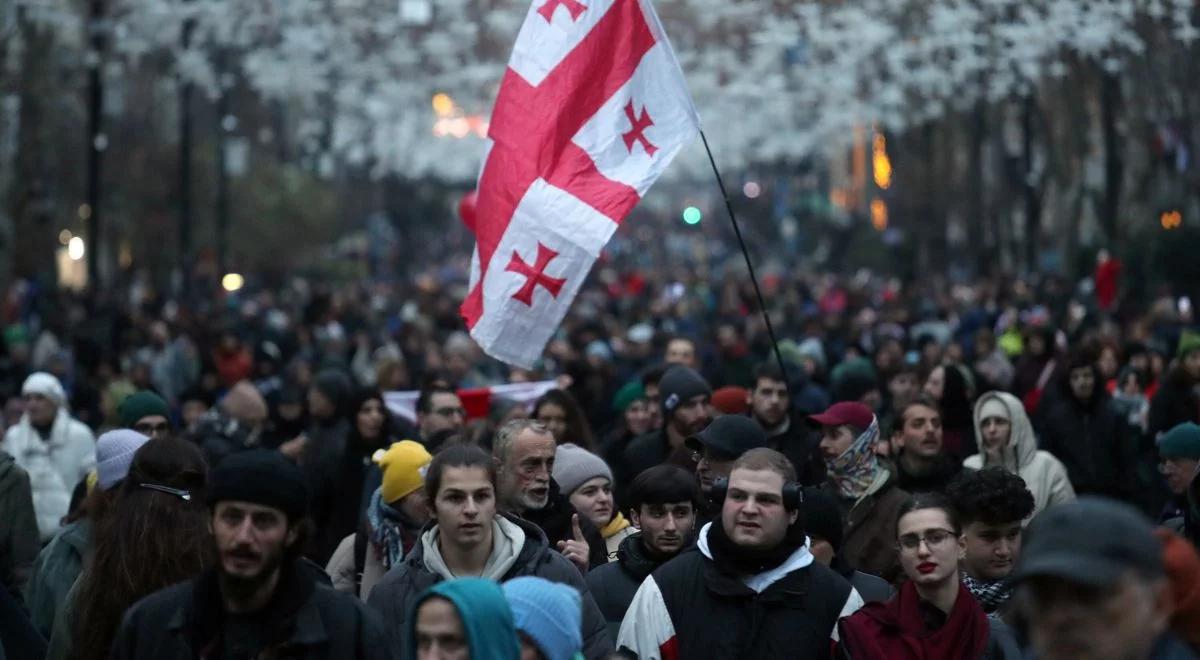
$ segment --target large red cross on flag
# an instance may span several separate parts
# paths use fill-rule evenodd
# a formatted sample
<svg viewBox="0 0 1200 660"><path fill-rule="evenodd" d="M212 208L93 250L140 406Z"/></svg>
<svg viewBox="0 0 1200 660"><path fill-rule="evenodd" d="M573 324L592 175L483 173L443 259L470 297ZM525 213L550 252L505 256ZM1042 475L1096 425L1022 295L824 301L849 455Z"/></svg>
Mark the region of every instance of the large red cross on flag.
<svg viewBox="0 0 1200 660"><path fill-rule="evenodd" d="M469 292L460 309L472 336L489 355L528 369L541 354L608 239L681 148L696 138L700 124L677 61L649 0L534 0L520 31L498 94L489 129L490 146L479 177L475 217L471 227L476 239Z"/></svg>

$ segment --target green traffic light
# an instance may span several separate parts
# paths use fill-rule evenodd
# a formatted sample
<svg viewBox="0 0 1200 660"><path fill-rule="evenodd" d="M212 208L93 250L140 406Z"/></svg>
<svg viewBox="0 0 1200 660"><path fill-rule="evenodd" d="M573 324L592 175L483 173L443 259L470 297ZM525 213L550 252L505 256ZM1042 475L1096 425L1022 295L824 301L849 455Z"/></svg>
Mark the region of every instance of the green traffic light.
<svg viewBox="0 0 1200 660"><path fill-rule="evenodd" d="M693 207L687 207L683 212L682 217L684 222L690 225L698 224L702 218L702 213L697 207L691 206Z"/></svg>

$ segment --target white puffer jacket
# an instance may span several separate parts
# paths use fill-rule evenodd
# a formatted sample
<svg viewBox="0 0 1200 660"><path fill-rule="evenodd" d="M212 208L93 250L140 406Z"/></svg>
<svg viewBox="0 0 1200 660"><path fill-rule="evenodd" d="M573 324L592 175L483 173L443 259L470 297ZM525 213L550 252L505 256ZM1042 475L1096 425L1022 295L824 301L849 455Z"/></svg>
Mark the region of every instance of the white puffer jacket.
<svg viewBox="0 0 1200 660"><path fill-rule="evenodd" d="M96 466L95 437L86 425L72 418L64 408L59 408L48 439L44 441L32 426L27 415L23 415L19 423L8 430L1 446L29 475L35 512L42 543L48 541L60 528L61 519L67 514L72 493L77 484Z"/></svg>

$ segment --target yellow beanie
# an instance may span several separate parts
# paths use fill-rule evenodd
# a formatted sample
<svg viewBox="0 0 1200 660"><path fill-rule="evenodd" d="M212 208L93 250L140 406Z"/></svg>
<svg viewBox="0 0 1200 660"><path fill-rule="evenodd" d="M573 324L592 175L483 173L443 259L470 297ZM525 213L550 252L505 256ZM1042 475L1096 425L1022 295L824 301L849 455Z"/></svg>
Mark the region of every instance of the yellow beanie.
<svg viewBox="0 0 1200 660"><path fill-rule="evenodd" d="M423 486L427 467L433 458L423 445L411 440L404 440L393 444L385 451L376 452L375 461L383 470L382 485L382 498L385 503L394 503Z"/></svg>

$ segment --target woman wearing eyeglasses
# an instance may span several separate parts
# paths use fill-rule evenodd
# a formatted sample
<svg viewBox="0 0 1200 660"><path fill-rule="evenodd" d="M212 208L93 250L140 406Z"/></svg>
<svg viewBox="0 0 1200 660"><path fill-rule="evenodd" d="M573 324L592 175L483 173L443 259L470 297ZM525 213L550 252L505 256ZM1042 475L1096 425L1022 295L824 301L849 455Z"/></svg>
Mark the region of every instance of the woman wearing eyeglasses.
<svg viewBox="0 0 1200 660"><path fill-rule="evenodd" d="M1020 653L1010 631L997 619L989 618L959 579L959 550L957 540L961 530L956 513L948 500L940 494L918 494L909 498L900 508L897 526L897 549L902 569L907 578L893 598L885 603L870 603L839 623L841 657L856 660L883 658L895 660L995 660L1020 658Z"/></svg>

